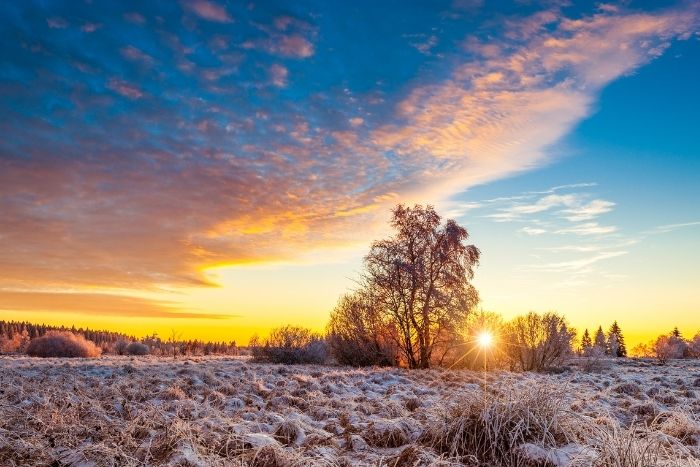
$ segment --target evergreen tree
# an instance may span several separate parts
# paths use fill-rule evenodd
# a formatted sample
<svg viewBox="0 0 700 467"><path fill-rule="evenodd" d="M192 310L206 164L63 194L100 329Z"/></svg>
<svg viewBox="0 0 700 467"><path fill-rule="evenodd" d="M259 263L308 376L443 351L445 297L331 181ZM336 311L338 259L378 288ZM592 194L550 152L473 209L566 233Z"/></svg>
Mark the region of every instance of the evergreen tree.
<svg viewBox="0 0 700 467"><path fill-rule="evenodd" d="M605 334L602 329L602 326L599 326L598 331L597 329L594 341L594 345L607 353L607 340Z"/></svg>
<svg viewBox="0 0 700 467"><path fill-rule="evenodd" d="M617 321L614 321L608 333L608 348L612 356L619 357L627 357L627 352L626 347L622 333Z"/></svg>
<svg viewBox="0 0 700 467"><path fill-rule="evenodd" d="M682 339L682 336L678 328L679 327L674 327L673 331L672 332L672 336L678 338L678 339Z"/></svg>
<svg viewBox="0 0 700 467"><path fill-rule="evenodd" d="M582 337L581 344L581 350L584 352L588 351L592 346L592 342L588 329L585 329L585 330Z"/></svg>

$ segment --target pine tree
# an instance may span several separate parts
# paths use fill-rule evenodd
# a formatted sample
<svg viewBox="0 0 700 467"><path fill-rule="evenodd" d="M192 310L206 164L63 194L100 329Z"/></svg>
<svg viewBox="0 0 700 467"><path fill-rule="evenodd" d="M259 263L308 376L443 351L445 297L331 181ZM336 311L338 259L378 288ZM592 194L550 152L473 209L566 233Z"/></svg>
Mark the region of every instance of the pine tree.
<svg viewBox="0 0 700 467"><path fill-rule="evenodd" d="M602 326L599 326L598 330L596 332L594 343L595 346L598 347L603 351L607 353L607 340L605 334L602 329Z"/></svg>
<svg viewBox="0 0 700 467"><path fill-rule="evenodd" d="M622 333L617 321L613 321L615 322L612 324L608 333L608 347L611 351L611 355L617 357L627 357L627 352L626 347Z"/></svg>
<svg viewBox="0 0 700 467"><path fill-rule="evenodd" d="M672 335L677 338L682 339L682 336L678 328L679 327L674 327L673 332L672 330Z"/></svg>
<svg viewBox="0 0 700 467"><path fill-rule="evenodd" d="M585 329L585 330L582 337L581 344L581 349L583 352L587 352L592 346L592 342L588 329Z"/></svg>

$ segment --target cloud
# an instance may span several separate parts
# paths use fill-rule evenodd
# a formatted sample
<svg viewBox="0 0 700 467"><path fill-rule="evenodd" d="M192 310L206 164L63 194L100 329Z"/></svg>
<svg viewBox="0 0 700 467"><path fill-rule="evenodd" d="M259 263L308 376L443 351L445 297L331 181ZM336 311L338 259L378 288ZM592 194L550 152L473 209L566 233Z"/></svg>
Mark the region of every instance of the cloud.
<svg viewBox="0 0 700 467"><path fill-rule="evenodd" d="M93 23L87 22L89 23L85 23L81 28L81 31L88 33L91 33L101 28L103 24L97 23Z"/></svg>
<svg viewBox="0 0 700 467"><path fill-rule="evenodd" d="M612 233L617 231L617 227L613 226L602 226L595 222L586 223L580 224L570 227L557 230L556 233L561 234L568 234L568 233L587 236L588 235L603 235Z"/></svg>
<svg viewBox="0 0 700 467"><path fill-rule="evenodd" d="M508 22L505 33L486 43L475 37L468 39L465 46L474 58L455 69L447 80L415 87L396 109L396 120L375 130L372 136L375 144L404 158L447 168L450 175L441 185L447 191L454 190L459 183L463 186L492 179L538 166L547 161L547 147L556 142L588 114L601 88L656 57L669 46L671 39L687 37L697 23L697 11L670 10L652 14L643 13L611 14L603 12L574 20L563 17L557 10L543 12L525 19Z"/></svg>
<svg viewBox="0 0 700 467"><path fill-rule="evenodd" d="M287 86L288 74L288 69L282 65L276 64L272 64L269 69L270 80L274 86L282 88Z"/></svg>
<svg viewBox="0 0 700 467"><path fill-rule="evenodd" d="M306 58L312 56L314 53L314 46L309 40L299 35L275 35L270 39L262 42L262 48L272 54L293 58Z"/></svg>
<svg viewBox="0 0 700 467"><path fill-rule="evenodd" d="M521 269L528 271L536 271L562 273L585 273L590 272L590 267L596 263L605 260L628 254L626 251L607 251L592 256L566 261L525 266Z"/></svg>
<svg viewBox="0 0 700 467"><path fill-rule="evenodd" d="M121 95L130 99L139 99L143 96L143 92L139 89L133 85L121 80L115 79L110 79L107 84L108 88Z"/></svg>
<svg viewBox="0 0 700 467"><path fill-rule="evenodd" d="M658 226L653 229L647 231L644 233L651 234L655 234L668 233L682 228L700 226L700 221L694 221L690 222L670 224L667 224Z"/></svg>
<svg viewBox="0 0 700 467"><path fill-rule="evenodd" d="M184 7L188 10L194 13L201 18L210 21L224 23L229 23L234 20L229 15L224 7L215 3L205 0L188 0L183 2Z"/></svg>
<svg viewBox="0 0 700 467"><path fill-rule="evenodd" d="M151 290L163 286L208 286L207 267L296 259L309 251L363 245L385 231L388 208L398 202L438 202L473 185L537 167L549 160L547 149L589 113L601 88L611 80L635 70L689 30L696 13L670 9L650 14L601 13L571 21L556 12L506 23L487 45L479 38L466 39L465 46L443 62L441 78L420 71L395 94L374 90L364 94L338 78L343 70L320 70L314 59L295 63L293 81L272 63L283 59L247 51L246 47L290 59L314 56L316 31L291 20L276 20L250 34L250 43L241 50L237 30L213 48L205 33L190 24L180 32L181 18L165 18L158 28L138 28L141 46L158 57L158 70L142 70L123 61L146 59L121 43L105 42L105 54L92 56L90 66L106 74L101 77L68 75L64 53L43 56L34 89L51 90L63 83L76 83L51 96L52 115L35 109L47 109L43 94L17 86L22 113L3 99L2 133L14 135L0 142L0 237L5 247L0 250L3 287L69 288L77 286L103 286ZM529 225L563 235L603 235L616 229L589 220L613 206L554 187L551 193L524 194L518 199L480 202L505 218L530 222L534 216L584 217L574 226ZM191 2L184 7L206 19L231 20L225 10L200 9L209 2ZM127 14L126 32L147 20L157 23L156 14ZM590 59L580 56L585 37L592 45ZM238 74L220 74L240 64L251 67ZM270 83L288 87L288 92L271 92ZM454 209L466 212L476 207L466 203ZM96 88L95 83L106 82L107 91Z"/></svg>
<svg viewBox="0 0 700 467"><path fill-rule="evenodd" d="M498 222L524 221L536 214L548 213L551 217L565 219L571 222L590 221L605 213L611 212L616 203L598 198L587 202L588 194L584 192L558 193L564 190L576 188L583 188L596 185L586 184L575 184L566 186L555 187L548 190L536 192L527 192L514 197L492 200L492 203L508 203L508 206L497 208L496 212L484 216ZM540 193L545 195L539 197Z"/></svg>
<svg viewBox="0 0 700 467"><path fill-rule="evenodd" d="M65 19L58 17L55 17L47 19L47 24L49 28L54 29L64 29L68 27L68 23Z"/></svg>
<svg viewBox="0 0 700 467"><path fill-rule="evenodd" d="M68 293L56 292L0 290L0 309L16 311L20 310L61 312L103 316L158 318L176 318L222 319L234 317L231 315L224 315L205 313L195 313L182 311L170 303L159 302L137 297L113 294L95 293Z"/></svg>
<svg viewBox="0 0 700 467"><path fill-rule="evenodd" d="M536 236L541 235L547 233L546 229L531 227L524 227L520 229L520 233L521 232L531 236Z"/></svg>
<svg viewBox="0 0 700 467"><path fill-rule="evenodd" d="M610 212L615 205L615 203L600 199L596 199L587 204L566 209L561 212L565 214L564 217L570 221L575 222L589 220L593 219L605 213Z"/></svg>
<svg viewBox="0 0 700 467"><path fill-rule="evenodd" d="M139 49L131 45L120 48L120 52L122 56L132 61L139 62L143 63L149 66L153 64L154 60L151 56L145 53Z"/></svg>

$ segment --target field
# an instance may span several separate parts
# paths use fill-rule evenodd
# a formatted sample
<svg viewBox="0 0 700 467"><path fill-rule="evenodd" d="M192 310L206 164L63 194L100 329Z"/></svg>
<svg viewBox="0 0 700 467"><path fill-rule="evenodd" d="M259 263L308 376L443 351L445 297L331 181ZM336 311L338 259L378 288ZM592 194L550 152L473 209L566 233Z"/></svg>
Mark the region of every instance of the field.
<svg viewBox="0 0 700 467"><path fill-rule="evenodd" d="M541 465L700 465L700 364L696 361L673 361L663 367L648 361L623 360L597 372L583 372L575 364L559 374L534 374L437 370L357 369L339 367L262 365L240 359L208 357L172 360L149 357L105 357L98 359L38 359L26 357L1 357L0 362L0 465L167 465L188 466L211 465Z"/></svg>

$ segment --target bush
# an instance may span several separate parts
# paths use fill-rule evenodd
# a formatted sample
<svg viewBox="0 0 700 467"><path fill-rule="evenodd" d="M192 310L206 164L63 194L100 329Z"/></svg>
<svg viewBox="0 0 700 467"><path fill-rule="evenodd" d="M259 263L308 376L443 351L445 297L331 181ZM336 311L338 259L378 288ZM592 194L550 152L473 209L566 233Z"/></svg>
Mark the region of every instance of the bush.
<svg viewBox="0 0 700 467"><path fill-rule="evenodd" d="M562 364L572 353L572 344L576 334L575 330L569 327L564 317L552 312L541 314L531 312L526 315L517 317L506 326L505 335L506 335L505 350L512 366L518 366L524 371L541 371Z"/></svg>
<svg viewBox="0 0 700 467"><path fill-rule="evenodd" d="M387 366L395 364L398 358L398 351L392 337L395 332L391 327L382 322L381 316L375 302L368 293L358 292L342 296L333 312L327 328L327 338L331 353L338 363L353 366Z"/></svg>
<svg viewBox="0 0 700 467"><path fill-rule="evenodd" d="M326 362L328 355L326 342L321 335L305 328L293 326L285 326L271 330L268 338L261 342L256 338L251 339L250 345L254 360L260 362L291 364L316 363L317 364Z"/></svg>
<svg viewBox="0 0 700 467"><path fill-rule="evenodd" d="M609 369L611 366L610 360L606 358L605 351L601 348L597 346L591 346L584 350L580 359L579 358L580 367L583 371L590 372L598 372Z"/></svg>
<svg viewBox="0 0 700 467"><path fill-rule="evenodd" d="M149 354L150 349L147 345L139 342L133 342L128 344L125 351L127 355L131 355L140 356Z"/></svg>
<svg viewBox="0 0 700 467"><path fill-rule="evenodd" d="M82 335L78 335L65 331L49 331L43 336L31 340L27 348L27 354L31 356L40 357L68 357L72 358L77 357L85 358L92 357L98 357L101 353L101 349L92 342L85 339Z"/></svg>
<svg viewBox="0 0 700 467"><path fill-rule="evenodd" d="M663 335L658 337L654 344L653 348L655 356L661 364L665 364L670 359L676 359L683 358L685 350L685 344L681 338L671 335L667 336Z"/></svg>
<svg viewBox="0 0 700 467"><path fill-rule="evenodd" d="M120 339L115 343L114 348L114 352L118 355L124 355L126 354L126 350L129 344L129 342L125 340L121 339Z"/></svg>

